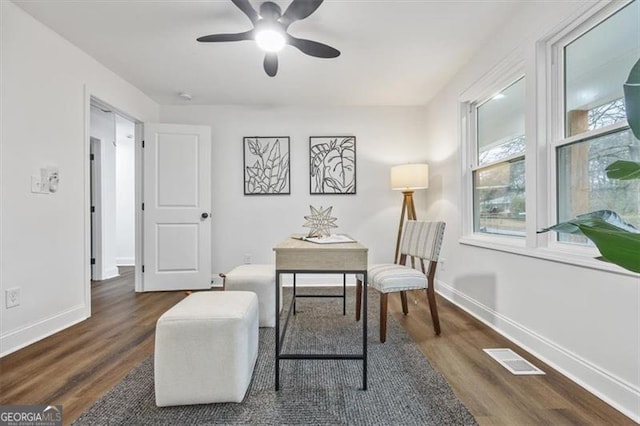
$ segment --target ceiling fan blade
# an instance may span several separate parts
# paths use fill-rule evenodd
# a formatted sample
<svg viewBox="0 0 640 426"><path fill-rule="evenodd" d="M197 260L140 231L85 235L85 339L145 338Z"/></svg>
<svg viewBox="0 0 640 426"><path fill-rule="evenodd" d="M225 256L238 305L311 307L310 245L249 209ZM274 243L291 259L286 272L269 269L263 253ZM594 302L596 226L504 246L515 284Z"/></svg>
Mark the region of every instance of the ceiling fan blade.
<svg viewBox="0 0 640 426"><path fill-rule="evenodd" d="M280 22L284 24L287 28L293 21L301 20L306 18L316 11L318 7L322 4L324 0L293 0L280 19Z"/></svg>
<svg viewBox="0 0 640 426"><path fill-rule="evenodd" d="M248 0L230 0L235 4L251 21L254 25L258 21L259 17L256 11L251 5Z"/></svg>
<svg viewBox="0 0 640 426"><path fill-rule="evenodd" d="M274 77L277 73L278 65L278 60L277 53L272 52L268 52L265 56L264 61L264 70L270 77Z"/></svg>
<svg viewBox="0 0 640 426"><path fill-rule="evenodd" d="M228 34L216 34L204 36L197 38L197 41L202 42L227 42L234 41L253 40L254 38L253 30L240 33Z"/></svg>
<svg viewBox="0 0 640 426"><path fill-rule="evenodd" d="M295 37L288 35L288 43L298 49L302 52L308 55L321 58L334 58L340 56L340 51L334 48L324 44L317 42L309 40L295 38Z"/></svg>

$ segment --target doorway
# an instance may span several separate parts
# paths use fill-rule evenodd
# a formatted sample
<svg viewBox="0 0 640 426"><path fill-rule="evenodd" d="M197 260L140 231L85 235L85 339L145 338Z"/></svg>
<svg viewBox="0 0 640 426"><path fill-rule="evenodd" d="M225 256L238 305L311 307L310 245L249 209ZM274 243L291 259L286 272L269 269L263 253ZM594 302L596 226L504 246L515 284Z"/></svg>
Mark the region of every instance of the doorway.
<svg viewBox="0 0 640 426"><path fill-rule="evenodd" d="M122 273L132 273L135 269L135 172L135 143L136 123L125 115L120 113L97 99L91 97L90 106L89 133L90 139L90 212L91 281L97 284L103 281L117 277Z"/></svg>

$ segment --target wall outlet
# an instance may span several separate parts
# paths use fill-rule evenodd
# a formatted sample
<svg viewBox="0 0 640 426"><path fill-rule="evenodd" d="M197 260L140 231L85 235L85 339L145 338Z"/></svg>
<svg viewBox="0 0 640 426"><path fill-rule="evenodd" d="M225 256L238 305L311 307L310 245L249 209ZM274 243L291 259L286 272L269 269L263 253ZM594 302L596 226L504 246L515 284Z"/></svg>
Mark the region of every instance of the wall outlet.
<svg viewBox="0 0 640 426"><path fill-rule="evenodd" d="M252 258L251 254L245 254L244 257L244 264L251 264L252 260Z"/></svg>
<svg viewBox="0 0 640 426"><path fill-rule="evenodd" d="M16 287L8 289L6 289L5 294L5 300L6 308L10 308L15 307L20 305L20 288Z"/></svg>

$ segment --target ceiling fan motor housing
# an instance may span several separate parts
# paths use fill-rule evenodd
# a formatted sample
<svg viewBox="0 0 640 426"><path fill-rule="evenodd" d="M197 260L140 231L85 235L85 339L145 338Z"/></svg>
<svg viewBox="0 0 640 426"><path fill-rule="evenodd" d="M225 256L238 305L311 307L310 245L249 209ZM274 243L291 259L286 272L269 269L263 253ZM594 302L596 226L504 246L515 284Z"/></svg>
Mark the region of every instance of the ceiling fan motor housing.
<svg viewBox="0 0 640 426"><path fill-rule="evenodd" d="M259 14L262 19L276 21L282 16L281 8L277 4L270 1L262 3L259 10Z"/></svg>

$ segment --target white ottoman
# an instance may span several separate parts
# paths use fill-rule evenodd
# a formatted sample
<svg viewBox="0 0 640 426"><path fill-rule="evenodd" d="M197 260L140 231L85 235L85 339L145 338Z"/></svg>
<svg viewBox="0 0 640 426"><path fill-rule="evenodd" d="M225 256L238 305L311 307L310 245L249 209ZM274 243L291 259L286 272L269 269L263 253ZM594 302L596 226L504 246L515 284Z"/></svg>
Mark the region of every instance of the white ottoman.
<svg viewBox="0 0 640 426"><path fill-rule="evenodd" d="M247 264L236 267L224 276L224 287L226 291L250 291L257 294L259 303L259 321L260 327L275 327L275 266L271 264ZM282 309L282 287L280 287L280 312Z"/></svg>
<svg viewBox="0 0 640 426"><path fill-rule="evenodd" d="M222 292L212 291L193 293L163 314L157 321L155 347L155 393L157 406L164 406L226 402L241 402L250 383L258 352L258 300L256 294L249 292Z"/></svg>

